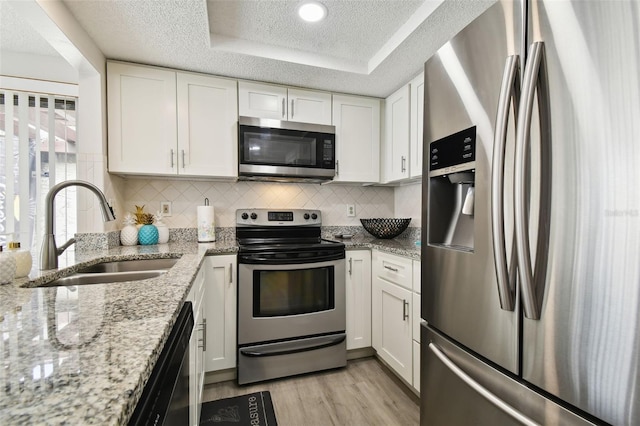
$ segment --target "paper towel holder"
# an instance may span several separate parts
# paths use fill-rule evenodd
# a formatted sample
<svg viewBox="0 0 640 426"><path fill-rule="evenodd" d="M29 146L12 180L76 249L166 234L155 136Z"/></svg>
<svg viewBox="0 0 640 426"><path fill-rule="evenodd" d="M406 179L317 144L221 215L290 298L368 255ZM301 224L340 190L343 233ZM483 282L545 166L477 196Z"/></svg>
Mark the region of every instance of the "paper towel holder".
<svg viewBox="0 0 640 426"><path fill-rule="evenodd" d="M198 242L216 242L215 231L215 218L214 207L210 206L209 199L205 197L204 202L204 206L197 207L197 228Z"/></svg>

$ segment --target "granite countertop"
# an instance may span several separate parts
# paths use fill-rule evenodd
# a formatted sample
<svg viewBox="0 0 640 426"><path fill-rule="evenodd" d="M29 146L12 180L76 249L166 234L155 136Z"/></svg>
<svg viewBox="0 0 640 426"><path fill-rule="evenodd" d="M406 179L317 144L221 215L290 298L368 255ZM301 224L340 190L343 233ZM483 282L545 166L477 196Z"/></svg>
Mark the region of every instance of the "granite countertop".
<svg viewBox="0 0 640 426"><path fill-rule="evenodd" d="M407 238L383 239L379 239L372 236L366 232L363 231L354 233L352 238L345 239L336 237L335 234L327 233L323 233L323 238L332 241L338 241L344 243L347 250L360 248L375 249L407 257L416 260L421 260L421 247L416 244L415 240Z"/></svg>
<svg viewBox="0 0 640 426"><path fill-rule="evenodd" d="M0 363L0 425L43 424L86 424L117 425L126 424L137 402L169 334L205 255L237 252L235 241L212 243L177 243L149 246L118 247L108 250L61 255L60 269L53 271L32 271L29 279L22 279L0 287ZM146 280L72 287L32 287L71 273L81 267L104 261L164 257L180 257L179 261L164 275Z"/></svg>
<svg viewBox="0 0 640 426"><path fill-rule="evenodd" d="M213 243L179 242L149 246L121 246L106 250L63 253L58 270L43 271L33 270L28 277L0 287L0 363L0 425L35 424L85 424L118 425L126 424L135 407L203 260L205 255L234 253L238 251L235 240L224 240ZM160 277L137 281L67 287L36 287L54 279L71 274L80 268L105 261L162 258L179 257L179 261L165 274ZM335 238L333 234L323 234L323 238L345 243L347 250L360 248L377 249L420 260L420 248L410 239L380 240L362 232L349 239Z"/></svg>

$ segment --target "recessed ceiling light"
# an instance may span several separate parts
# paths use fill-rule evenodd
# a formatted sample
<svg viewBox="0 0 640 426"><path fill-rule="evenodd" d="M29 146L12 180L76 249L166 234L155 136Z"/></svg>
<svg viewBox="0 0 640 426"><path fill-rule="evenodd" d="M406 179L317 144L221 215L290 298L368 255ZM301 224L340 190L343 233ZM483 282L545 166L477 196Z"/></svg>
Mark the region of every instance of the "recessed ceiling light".
<svg viewBox="0 0 640 426"><path fill-rule="evenodd" d="M316 22L320 21L326 17L327 13L327 9L325 5L316 1L305 1L298 6L298 13L301 18L305 21L310 22Z"/></svg>

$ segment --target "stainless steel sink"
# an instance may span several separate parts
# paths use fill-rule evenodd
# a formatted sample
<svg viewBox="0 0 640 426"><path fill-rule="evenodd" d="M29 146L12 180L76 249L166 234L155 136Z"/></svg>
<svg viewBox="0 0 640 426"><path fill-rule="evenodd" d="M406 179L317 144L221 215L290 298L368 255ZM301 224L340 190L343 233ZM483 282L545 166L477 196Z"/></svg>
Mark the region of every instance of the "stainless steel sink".
<svg viewBox="0 0 640 426"><path fill-rule="evenodd" d="M141 280L151 278L157 277L166 273L166 270L154 270L152 271L139 271L104 273L94 273L84 274L78 273L42 284L41 287L72 286L91 284L99 284L120 282Z"/></svg>
<svg viewBox="0 0 640 426"><path fill-rule="evenodd" d="M84 274L85 273L113 273L128 272L168 270L178 262L179 258L168 258L164 259L153 259L127 260L106 262L100 263L78 270L78 273Z"/></svg>
<svg viewBox="0 0 640 426"><path fill-rule="evenodd" d="M131 260L113 261L100 263L80 269L74 274L64 277L42 284L41 287L69 286L92 284L99 284L120 282L142 280L157 277L167 272L180 259L176 258L168 258L166 259L149 259Z"/></svg>

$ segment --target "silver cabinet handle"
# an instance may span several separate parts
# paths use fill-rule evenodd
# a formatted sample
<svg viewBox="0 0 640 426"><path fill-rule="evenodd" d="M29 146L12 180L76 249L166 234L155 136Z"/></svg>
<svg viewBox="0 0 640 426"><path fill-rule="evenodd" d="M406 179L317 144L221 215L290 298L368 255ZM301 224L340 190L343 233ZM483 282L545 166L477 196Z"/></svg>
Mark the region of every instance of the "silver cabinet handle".
<svg viewBox="0 0 640 426"><path fill-rule="evenodd" d="M534 421L506 403L473 379L461 369L452 361L433 343L429 343L429 348L447 368L470 387L487 400L510 416L526 426L539 426L539 424Z"/></svg>
<svg viewBox="0 0 640 426"><path fill-rule="evenodd" d="M529 185L527 177L527 163L530 140L530 135L534 96L537 88L540 126L541 150L541 161L542 167L540 181L540 209L536 261L536 265L546 265L546 240L542 236L548 237L548 220L550 209L550 176L548 147L550 139L549 120L549 106L548 102L546 69L544 61L544 42L536 42L532 44L525 71L522 94L518 114L519 118L516 135L514 199L516 246L519 273L521 284L524 313L527 318L536 320L540 318L541 303L544 290L545 271L536 269L536 275L543 283L535 288L529 237L528 210L528 198L527 189Z"/></svg>
<svg viewBox="0 0 640 426"><path fill-rule="evenodd" d="M232 284L233 282L233 263L230 263L229 268L229 284Z"/></svg>
<svg viewBox="0 0 640 426"><path fill-rule="evenodd" d="M406 158L407 157L403 156L401 158L401 171L403 174L406 170Z"/></svg>
<svg viewBox="0 0 640 426"><path fill-rule="evenodd" d="M202 338L199 340L202 344L203 345L198 347L204 350L202 351L206 351L206 347L207 339L206 341L207 332L206 334L207 328L206 318L204 318L200 329L202 332Z"/></svg>
<svg viewBox="0 0 640 426"><path fill-rule="evenodd" d="M172 149L170 150L171 164L171 168L175 167L174 166L174 150Z"/></svg>
<svg viewBox="0 0 640 426"><path fill-rule="evenodd" d="M386 269L397 273L398 271L398 269L397 268L393 268L389 266L385 265L384 266L385 270Z"/></svg>
<svg viewBox="0 0 640 426"><path fill-rule="evenodd" d="M294 116L294 99L291 100L291 105L290 118L293 118Z"/></svg>
<svg viewBox="0 0 640 426"><path fill-rule="evenodd" d="M285 98L282 98L282 117L285 118L286 118L286 109L285 111L286 106L285 102Z"/></svg>
<svg viewBox="0 0 640 426"><path fill-rule="evenodd" d="M349 258L349 269L348 271L349 275L352 275L352 258Z"/></svg>
<svg viewBox="0 0 640 426"><path fill-rule="evenodd" d="M403 299L403 321L406 321L409 317L408 311L409 305L408 301L405 299Z"/></svg>
<svg viewBox="0 0 640 426"><path fill-rule="evenodd" d="M185 149L181 150L182 158L182 162L183 166L182 164L183 169L185 169L185 150L183 150Z"/></svg>
<svg viewBox="0 0 640 426"><path fill-rule="evenodd" d="M515 286L510 284L515 282L515 277L509 275L507 260L504 221L504 175L505 157L510 103L513 101L514 109L518 108L520 94L519 61L518 55L507 56L503 74L495 125L496 131L494 136L491 184L491 216L494 258L500 304L502 310L513 311L515 304ZM511 265L515 267L515 250L512 246L512 259ZM516 240L511 240L513 246ZM516 124L517 122L517 110L516 112Z"/></svg>

